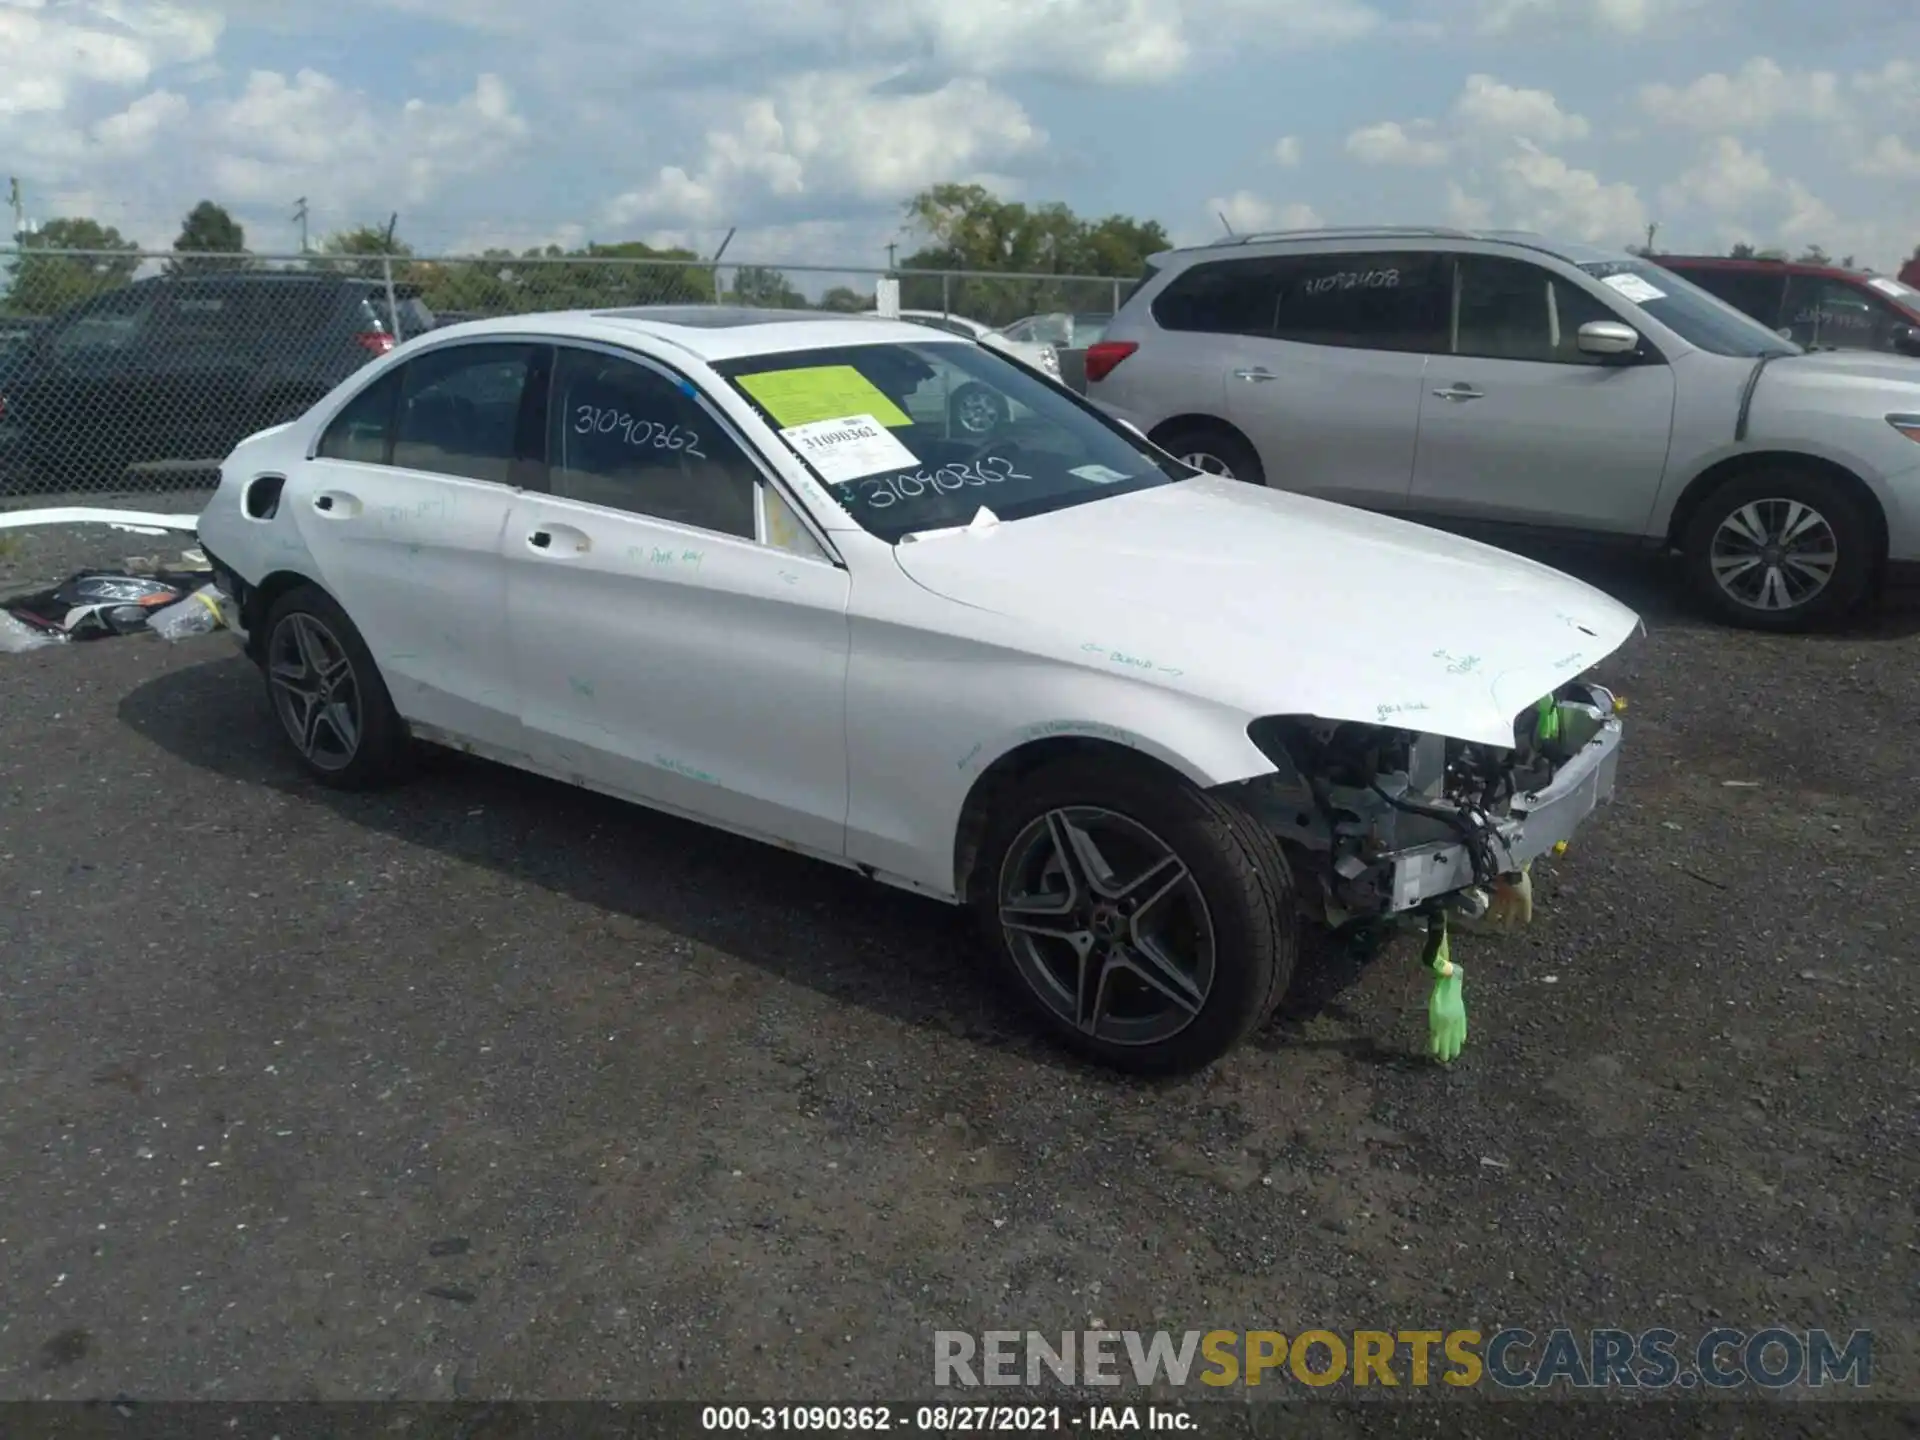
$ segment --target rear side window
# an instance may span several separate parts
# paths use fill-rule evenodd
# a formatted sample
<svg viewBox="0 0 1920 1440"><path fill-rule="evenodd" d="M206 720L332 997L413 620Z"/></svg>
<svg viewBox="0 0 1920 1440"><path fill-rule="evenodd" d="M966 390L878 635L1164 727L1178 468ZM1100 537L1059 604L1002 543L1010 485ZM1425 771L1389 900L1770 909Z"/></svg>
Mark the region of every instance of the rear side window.
<svg viewBox="0 0 1920 1440"><path fill-rule="evenodd" d="M388 372L357 395L333 420L324 433L316 454L322 458L383 466L388 462L395 404L399 391L401 371L397 369Z"/></svg>
<svg viewBox="0 0 1920 1440"><path fill-rule="evenodd" d="M1795 275L1788 281L1784 323L1795 341L1805 346L1847 349L1891 349L1887 336L1896 317L1879 299L1851 283L1830 277Z"/></svg>
<svg viewBox="0 0 1920 1440"><path fill-rule="evenodd" d="M537 347L522 343L458 345L429 352L403 366L400 401L395 415L391 461L394 466L507 485L517 450L522 400Z"/></svg>
<svg viewBox="0 0 1920 1440"><path fill-rule="evenodd" d="M1396 351L1432 352L1444 347L1448 289L1445 257L1430 253L1345 253L1341 254L1217 260L1197 265L1172 281L1152 305L1156 321L1168 330L1266 337L1316 345Z"/></svg>
<svg viewBox="0 0 1920 1440"><path fill-rule="evenodd" d="M1175 331L1268 336L1274 334L1280 296L1293 263L1282 259L1256 258L1212 261L1198 264L1175 277L1151 305L1154 318L1162 328Z"/></svg>
<svg viewBox="0 0 1920 1440"><path fill-rule="evenodd" d="M1422 252L1375 252L1317 255L1293 261L1280 297L1275 335L1299 343L1345 348L1431 353L1444 348L1450 288L1449 268L1443 254Z"/></svg>

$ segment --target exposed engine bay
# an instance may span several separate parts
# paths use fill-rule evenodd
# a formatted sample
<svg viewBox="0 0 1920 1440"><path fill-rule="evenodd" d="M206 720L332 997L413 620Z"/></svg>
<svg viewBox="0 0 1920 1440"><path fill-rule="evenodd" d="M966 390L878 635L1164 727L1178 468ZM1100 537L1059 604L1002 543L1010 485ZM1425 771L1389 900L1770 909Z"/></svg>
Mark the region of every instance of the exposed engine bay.
<svg viewBox="0 0 1920 1440"><path fill-rule="evenodd" d="M1432 909L1436 901L1474 914L1496 884L1518 877L1530 860L1563 844L1588 814L1611 797L1622 729L1619 700L1601 686L1573 681L1516 716L1513 747L1495 747L1388 726L1302 717L1273 717L1255 722L1248 734L1278 768L1276 773L1222 788L1279 836L1290 852L1301 902L1312 918L1332 926Z"/></svg>

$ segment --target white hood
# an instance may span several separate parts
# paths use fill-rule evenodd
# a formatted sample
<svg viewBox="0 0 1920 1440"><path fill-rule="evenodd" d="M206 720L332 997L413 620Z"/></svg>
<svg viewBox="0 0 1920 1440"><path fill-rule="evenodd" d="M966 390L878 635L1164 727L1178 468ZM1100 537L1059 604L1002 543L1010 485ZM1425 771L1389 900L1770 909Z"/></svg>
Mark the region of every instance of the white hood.
<svg viewBox="0 0 1920 1440"><path fill-rule="evenodd" d="M1804 384L1827 386L1852 383L1851 389L1864 382L1869 388L1883 389L1892 384L1912 391L1907 403L1920 403L1920 359L1891 354L1860 351L1819 351L1795 356L1786 356L1772 362L1765 373L1764 385L1788 379Z"/></svg>
<svg viewBox="0 0 1920 1440"><path fill-rule="evenodd" d="M1640 623L1635 613L1592 587L1542 565L1431 529L1288 493L1208 477L965 532L941 534L895 547L901 569L927 590L972 607L1048 625L1032 638L1036 649L1062 646L1089 665L1202 696L1253 715L1298 714L1395 726L1510 747L1518 711L1619 648Z"/></svg>

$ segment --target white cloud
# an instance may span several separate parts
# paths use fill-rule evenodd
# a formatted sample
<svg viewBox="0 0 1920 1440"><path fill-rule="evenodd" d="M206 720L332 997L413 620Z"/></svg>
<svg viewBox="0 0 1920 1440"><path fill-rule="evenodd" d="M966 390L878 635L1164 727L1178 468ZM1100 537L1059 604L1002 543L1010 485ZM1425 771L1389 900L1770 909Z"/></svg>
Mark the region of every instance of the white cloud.
<svg viewBox="0 0 1920 1440"><path fill-rule="evenodd" d="M1597 243L1625 244L1640 238L1647 222L1647 209L1632 184L1603 182L1594 171L1571 167L1566 161L1526 142L1520 142L1521 153L1500 163L1499 172L1505 192L1505 208L1521 227Z"/></svg>
<svg viewBox="0 0 1920 1440"><path fill-rule="evenodd" d="M1627 36L1640 36L1695 9L1698 0L1477 0L1474 7L1479 31L1490 36L1527 31L1543 32L1570 26Z"/></svg>
<svg viewBox="0 0 1920 1440"><path fill-rule="evenodd" d="M0 5L0 55L5 57L6 75L0 82L0 120L25 114L62 112L88 87L131 89L142 85L165 65L204 59L213 54L222 30L222 17L210 10L172 6L123 5L107 0L77 0L58 9L39 3L21 4L13 0Z"/></svg>
<svg viewBox="0 0 1920 1440"><path fill-rule="evenodd" d="M1662 204L1675 211L1697 204L1721 216L1747 212L1754 203L1776 195L1779 186L1762 153L1745 148L1734 136L1718 136L1704 145L1698 161L1662 191Z"/></svg>
<svg viewBox="0 0 1920 1440"><path fill-rule="evenodd" d="M1749 60L1735 73L1711 72L1680 88L1664 84L1645 85L1640 92L1640 106L1648 116L1664 124L1722 133L1761 129L1784 118L1831 120L1842 114L1840 77L1830 71L1788 72L1770 58L1758 57Z"/></svg>
<svg viewBox="0 0 1920 1440"><path fill-rule="evenodd" d="M1286 168L1296 168L1301 164L1303 156L1302 142L1298 136L1289 135L1280 138L1275 144L1273 154L1276 163Z"/></svg>
<svg viewBox="0 0 1920 1440"><path fill-rule="evenodd" d="M339 213L371 207L416 205L441 190L449 181L497 166L526 136L529 128L505 83L496 75L480 74L471 93L448 105L410 98L396 109L319 72L305 68L291 78L274 71L253 71L239 96L207 106L191 121L198 165L211 192L240 205L284 205L289 194L306 193L314 210Z"/></svg>
<svg viewBox="0 0 1920 1440"><path fill-rule="evenodd" d="M1446 141L1436 137L1433 121L1417 120L1403 126L1400 122L1384 121L1357 129L1348 135L1345 142L1345 151L1363 164L1429 167L1444 164L1450 155Z"/></svg>
<svg viewBox="0 0 1920 1440"><path fill-rule="evenodd" d="M1565 112L1551 91L1511 87L1486 74L1471 74L1451 113L1461 128L1493 135L1511 136L1547 146L1588 137L1591 128L1585 118Z"/></svg>
<svg viewBox="0 0 1920 1440"><path fill-rule="evenodd" d="M1272 202L1250 191L1240 190L1227 197L1217 197L1206 202L1209 221L1224 220L1235 235L1269 231L1320 228L1327 222L1313 206L1302 202Z"/></svg>
<svg viewBox="0 0 1920 1440"><path fill-rule="evenodd" d="M1855 160L1853 167L1857 173L1869 176L1899 180L1920 180L1920 150L1898 135L1888 134L1880 137L1866 153Z"/></svg>
<svg viewBox="0 0 1920 1440"><path fill-rule="evenodd" d="M1040 147L1046 138L1016 101L978 79L956 79L923 94L892 94L877 88L894 76L887 72L814 72L784 82L773 96L747 101L731 126L708 133L703 158L692 166L667 166L646 184L615 197L606 208L609 223L713 224L732 219L734 210L765 197L836 197L896 203L928 182L963 177Z"/></svg>
<svg viewBox="0 0 1920 1440"><path fill-rule="evenodd" d="M1468 194L1457 181L1449 180L1446 187L1446 212L1447 223L1457 228L1472 230L1486 230L1494 227L1494 214L1492 205L1484 199Z"/></svg>

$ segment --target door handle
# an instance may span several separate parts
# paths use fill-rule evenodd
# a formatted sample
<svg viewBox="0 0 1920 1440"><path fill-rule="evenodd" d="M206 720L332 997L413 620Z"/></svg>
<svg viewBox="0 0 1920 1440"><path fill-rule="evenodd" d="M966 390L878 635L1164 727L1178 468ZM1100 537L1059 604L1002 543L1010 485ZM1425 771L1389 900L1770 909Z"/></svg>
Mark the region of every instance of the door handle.
<svg viewBox="0 0 1920 1440"><path fill-rule="evenodd" d="M340 492L324 492L314 496L311 503L315 512L336 519L350 518L361 513L361 506L357 497Z"/></svg>
<svg viewBox="0 0 1920 1440"><path fill-rule="evenodd" d="M1437 389L1432 392L1435 397L1448 400L1463 401L1484 398L1484 392L1462 382L1457 382L1453 386L1443 389Z"/></svg>
<svg viewBox="0 0 1920 1440"><path fill-rule="evenodd" d="M558 558L569 558L587 553L591 547L591 539L587 534L570 526L560 525L541 526L528 535L527 544L530 549Z"/></svg>
<svg viewBox="0 0 1920 1440"><path fill-rule="evenodd" d="M1263 366L1237 369L1233 373L1234 377L1243 381L1256 382L1274 381L1280 377L1275 373Z"/></svg>

